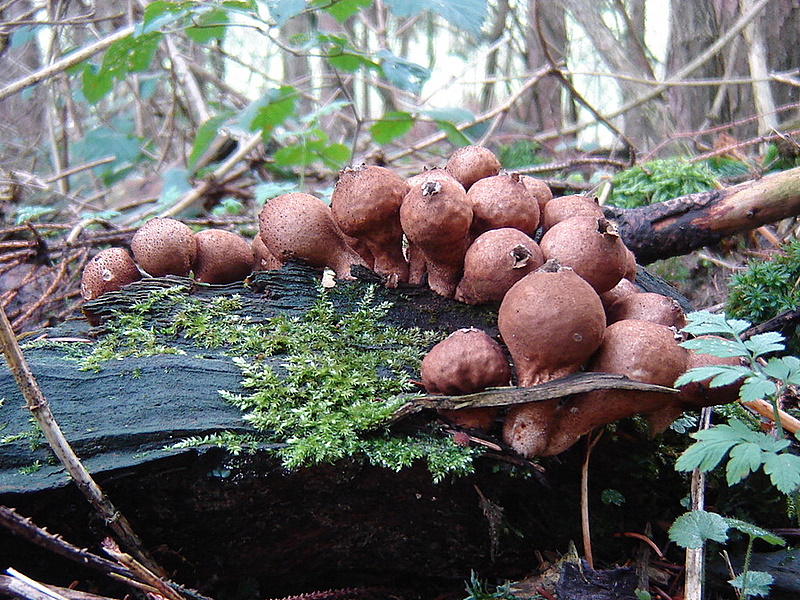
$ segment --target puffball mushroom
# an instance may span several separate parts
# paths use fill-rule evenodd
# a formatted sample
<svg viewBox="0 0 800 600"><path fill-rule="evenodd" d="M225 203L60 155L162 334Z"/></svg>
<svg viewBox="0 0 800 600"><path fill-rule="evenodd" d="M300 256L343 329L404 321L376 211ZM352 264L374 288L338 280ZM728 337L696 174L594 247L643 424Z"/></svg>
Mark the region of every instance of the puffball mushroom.
<svg viewBox="0 0 800 600"><path fill-rule="evenodd" d="M622 278L614 287L600 295L601 300L606 311L618 300L630 294L637 293L641 291L639 287L632 281L626 278Z"/></svg>
<svg viewBox="0 0 800 600"><path fill-rule="evenodd" d="M397 283L408 281L408 265L403 252L403 233L400 223L399 210L409 187L398 175L383 167L362 165L358 167L350 167L341 171L331 197L331 207L333 218L344 233L364 243L374 258L374 271L386 278L388 287L396 287Z"/></svg>
<svg viewBox="0 0 800 600"><path fill-rule="evenodd" d="M461 186L453 182L443 181L429 181L417 187L413 187L406 196L400 210L401 225L409 241L424 256L430 289L440 295L452 298L462 274L464 258L468 244L467 237L472 220L472 209L466 199L466 194Z"/></svg>
<svg viewBox="0 0 800 600"><path fill-rule="evenodd" d="M476 181L468 190L467 196L474 213L471 233L474 238L487 230L508 227L515 228L531 236L535 234L539 224L539 206L537 201L520 181L519 174L499 174Z"/></svg>
<svg viewBox="0 0 800 600"><path fill-rule="evenodd" d="M534 386L577 371L600 346L605 330L605 316L599 296L589 284L572 270L559 266L557 261L550 261L538 270L528 274L511 287L504 297L498 312L498 329L513 359L519 386ZM550 424L558 406L558 398L512 406L504 421L503 438L514 450L526 457L538 456L545 450Z"/></svg>
<svg viewBox="0 0 800 600"><path fill-rule="evenodd" d="M423 359L421 365L421 376L424 387L430 394L461 395L479 392L491 387L508 386L510 381L510 366L499 344L483 331L475 328L465 328L456 331L434 346ZM453 410L440 410L439 413L461 427L479 429L486 431L491 427L498 411L497 407L455 409Z"/></svg>
<svg viewBox="0 0 800 600"><path fill-rule="evenodd" d="M599 218L604 216L603 210L596 201L585 196L581 195L569 195L553 198L547 202L541 215L540 224L545 232L558 222L574 216L593 216Z"/></svg>
<svg viewBox="0 0 800 600"><path fill-rule="evenodd" d="M84 267L81 280L81 294L84 300L92 300L107 292L119 290L123 286L141 279L141 274L128 251L119 247L112 247L99 251Z"/></svg>
<svg viewBox="0 0 800 600"><path fill-rule="evenodd" d="M281 268L282 264L280 260L272 254L266 246L261 238L260 233L256 233L251 242L250 246L254 259L253 270L276 270Z"/></svg>
<svg viewBox="0 0 800 600"><path fill-rule="evenodd" d="M454 296L458 301L474 305L501 301L510 287L528 273L540 267L544 262L541 250L536 242L529 236L514 228L502 228L487 231L474 240L465 254L463 275Z"/></svg>
<svg viewBox="0 0 800 600"><path fill-rule="evenodd" d="M614 225L603 217L575 216L564 220L554 225L544 233L540 241L540 247L546 261L554 257L563 265L571 268L588 282L600 294L612 289L622 278L626 268L627 249L621 239Z"/></svg>
<svg viewBox="0 0 800 600"><path fill-rule="evenodd" d="M411 188L415 186L419 186L428 181L435 181L448 180L461 184L451 173L444 168L438 167L432 167L410 177L405 180L406 184Z"/></svg>
<svg viewBox="0 0 800 600"><path fill-rule="evenodd" d="M540 220L544 210L545 205L554 197L549 186L543 180L527 175L520 175L520 181L537 201L540 211Z"/></svg>
<svg viewBox="0 0 800 600"><path fill-rule="evenodd" d="M154 277L160 277L168 274L182 276L188 276L195 261L197 250L194 232L185 224L175 219L169 218L154 217L137 230L132 239L131 244L134 260L148 274Z"/></svg>
<svg viewBox="0 0 800 600"><path fill-rule="evenodd" d="M686 324L685 314L679 303L675 299L653 292L642 292L638 291L624 296L614 302L607 310L608 324L625 319L635 319L654 322L681 330ZM625 279L620 281L629 281Z"/></svg>
<svg viewBox="0 0 800 600"><path fill-rule="evenodd" d="M680 336L674 328L655 323L633 319L627 319L607 326L602 344L587 366L590 371L622 374L634 381L671 387L676 379L687 369L689 351L679 346ZM673 401L668 393L646 391L605 389L574 395L560 406L552 425L547 445L542 455L553 455L561 453L570 447L582 436L596 428L639 413L648 414L656 413L669 405Z"/></svg>
<svg viewBox="0 0 800 600"><path fill-rule="evenodd" d="M481 146L469 145L457 149L449 158L446 164L446 170L468 191L475 182L481 179L499 174L501 168L501 164L493 152L487 148Z"/></svg>
<svg viewBox="0 0 800 600"><path fill-rule="evenodd" d="M211 228L196 233L197 255L192 269L196 280L205 283L224 284L242 280L252 272L253 268L254 256L249 244L243 237L234 232Z"/></svg>
<svg viewBox="0 0 800 600"><path fill-rule="evenodd" d="M271 253L283 263L292 260L299 260L317 268L330 267L340 279L353 279L350 270L352 265L366 266L364 260L347 243L343 233L334 220L329 206L320 199L310 194L299 192L294 192L280 195L266 202L259 215L259 229L262 240Z"/></svg>

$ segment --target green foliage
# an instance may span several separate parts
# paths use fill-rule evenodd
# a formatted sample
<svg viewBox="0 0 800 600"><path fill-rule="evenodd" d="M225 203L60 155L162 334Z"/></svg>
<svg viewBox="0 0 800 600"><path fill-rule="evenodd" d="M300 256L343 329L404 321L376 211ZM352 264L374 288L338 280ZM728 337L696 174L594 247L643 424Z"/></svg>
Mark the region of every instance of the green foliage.
<svg viewBox="0 0 800 600"><path fill-rule="evenodd" d="M765 172L781 171L800 166L800 157L794 156L786 156L781 153L779 148L776 144L772 143L767 146L764 154L762 167Z"/></svg>
<svg viewBox="0 0 800 600"><path fill-rule="evenodd" d="M729 526L725 519L718 514L701 510L693 510L682 515L675 520L669 530L669 538L683 548L699 549L709 540L722 543L727 541Z"/></svg>
<svg viewBox="0 0 800 600"><path fill-rule="evenodd" d="M747 571L738 575L728 582L739 592L741 598L745 598L753 596L758 597L770 596L770 587L774 581L773 576L769 573L758 571Z"/></svg>
<svg viewBox="0 0 800 600"><path fill-rule="evenodd" d="M465 585L468 596L463 600L514 600L518 597L513 594L510 584L506 583L499 586L494 586L485 581L481 580L475 572L471 571L470 579Z"/></svg>
<svg viewBox="0 0 800 600"><path fill-rule="evenodd" d="M195 436L183 439L170 447L175 450L211 446L223 449L236 457L242 453L253 454L256 450L264 441L257 436L250 434L241 434L228 431L224 431L204 436Z"/></svg>
<svg viewBox="0 0 800 600"><path fill-rule="evenodd" d="M504 169L509 170L521 169L521 168L544 163L545 159L540 155L541 145L530 140L525 139L516 140L508 145L504 145L499 147L496 152L497 157Z"/></svg>
<svg viewBox="0 0 800 600"><path fill-rule="evenodd" d="M785 311L795 309L800 303L800 287L795 284L800 278L800 240L791 240L768 259L750 259L744 270L733 275L729 283L729 293L726 303L726 312L732 316L758 323L768 320ZM792 352L800 352L800 340L797 335L797 329L793 326L790 333L789 346Z"/></svg>
<svg viewBox="0 0 800 600"><path fill-rule="evenodd" d="M715 179L707 164L690 162L679 158L655 160L632 167L614 175L611 180L612 190L607 202L611 205L623 208L632 208L659 202L692 193L706 191L714 187Z"/></svg>

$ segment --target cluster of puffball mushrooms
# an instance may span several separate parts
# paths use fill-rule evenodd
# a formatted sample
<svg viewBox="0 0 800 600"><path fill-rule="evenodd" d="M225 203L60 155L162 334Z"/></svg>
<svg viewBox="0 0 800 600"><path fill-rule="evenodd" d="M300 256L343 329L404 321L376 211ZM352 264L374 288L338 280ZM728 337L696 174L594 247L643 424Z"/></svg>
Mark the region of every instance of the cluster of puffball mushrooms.
<svg viewBox="0 0 800 600"><path fill-rule="evenodd" d="M581 370L621 374L639 382L670 387L687 368L731 360L695 353L679 346L685 317L676 300L635 286L636 260L596 201L578 194L554 198L546 183L532 177L503 172L495 155L485 147L469 146L455 150L443 168L431 168L405 180L387 168L376 166L347 167L340 173L329 204L310 194L298 192L280 195L266 202L259 216L259 232L251 242L232 232L211 228L195 233L183 223L169 218L152 218L135 233L131 243L132 257L123 247L102 250L85 266L81 294L88 300L140 278L140 270L151 276L193 274L198 282L227 283L245 278L253 270L275 269L292 260L332 270L338 279L352 279L351 267L358 264L379 274L387 287L427 284L434 293L468 304L499 304L497 326L503 346L485 332L474 328L458 330L431 349L421 363L421 381L430 394L459 395L512 385L511 358L517 386L532 387ZM558 455L595 428L635 414L644 415L653 434L662 431L684 411L737 400L736 386L710 388L702 382L683 386L677 394L605 389L549 400L512 405L503 416L495 406L439 412L460 427L489 431L502 416L502 437L509 446L525 457Z"/></svg>

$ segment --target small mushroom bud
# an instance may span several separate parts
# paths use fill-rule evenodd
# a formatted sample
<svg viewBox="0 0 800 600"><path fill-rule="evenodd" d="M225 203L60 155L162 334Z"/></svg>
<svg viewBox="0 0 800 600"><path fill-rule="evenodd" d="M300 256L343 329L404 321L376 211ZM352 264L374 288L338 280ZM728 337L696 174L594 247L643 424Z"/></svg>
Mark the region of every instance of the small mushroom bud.
<svg viewBox="0 0 800 600"><path fill-rule="evenodd" d="M540 211L540 224L545 205L554 197L549 186L544 181L528 175L521 175L520 181L537 201Z"/></svg>
<svg viewBox="0 0 800 600"><path fill-rule="evenodd" d="M219 229L207 229L194 234L197 246L197 256L192 269L197 282L223 284L242 280L252 272L254 257L250 245L243 237L233 232Z"/></svg>
<svg viewBox="0 0 800 600"><path fill-rule="evenodd" d="M131 247L135 261L148 274L154 277L160 277L168 274L182 276L188 276L196 258L197 249L193 231L185 224L175 219L155 217L146 222L134 235L131 242Z"/></svg>
<svg viewBox="0 0 800 600"><path fill-rule="evenodd" d="M498 314L498 329L511 355L516 369L518 386L532 386L576 372L599 347L605 330L605 316L599 296L589 284L570 269L560 267L556 261L550 261L538 270L528 274L510 288L500 306ZM527 457L540 455L546 448L550 424L558 406L558 398L512 406L504 422L503 439L517 452Z"/></svg>
<svg viewBox="0 0 800 600"><path fill-rule="evenodd" d="M508 228L490 230L480 235L469 247L464 258L464 273L455 293L455 300L474 305L501 301L510 287L528 273L540 267L544 262L538 245L532 238L516 229Z"/></svg>
<svg viewBox="0 0 800 600"><path fill-rule="evenodd" d="M472 236L476 237L485 231L507 227L515 228L531 236L535 234L539 224L539 206L537 201L520 181L519 175L515 173L510 175L502 174L484 178L474 183L467 193L467 197L472 206L474 215L471 231Z"/></svg>
<svg viewBox="0 0 800 600"><path fill-rule="evenodd" d="M92 300L107 292L119 290L123 286L141 279L141 275L136 265L127 250L117 247L112 247L100 251L86 264L82 272L81 287L81 295L86 300Z"/></svg>
<svg viewBox="0 0 800 600"><path fill-rule="evenodd" d="M540 223L545 232L558 222L574 216L589 216L600 218L604 216L603 210L596 201L585 196L579 195L569 195L553 198L547 202L541 216Z"/></svg>
<svg viewBox="0 0 800 600"><path fill-rule="evenodd" d="M400 212L401 224L410 244L414 245L425 258L429 287L439 295L452 298L462 274L464 257L467 247L467 236L472 220L472 210L466 199L466 194L461 186L452 182L443 180L427 182L410 190L403 201Z"/></svg>
<svg viewBox="0 0 800 600"><path fill-rule="evenodd" d="M614 302L607 310L608 324L625 319L635 319L657 323L678 329L682 329L686 324L685 314L679 303L675 299L653 292L638 292L623 296ZM629 281L625 279L620 281Z"/></svg>
<svg viewBox="0 0 800 600"><path fill-rule="evenodd" d="M353 279L349 269L354 264L366 266L362 258L348 245L342 232L333 219L330 208L322 200L306 193L294 192L280 195L266 202L259 216L259 229L262 240L271 253L284 263L291 260L298 260L317 268L330 267L340 279Z"/></svg>
<svg viewBox="0 0 800 600"><path fill-rule="evenodd" d="M472 185L480 179L496 175L500 172L501 164L492 151L484 147L471 145L458 148L449 158L446 165L446 170L457 180L461 183L465 190L469 190Z"/></svg>
<svg viewBox="0 0 800 600"><path fill-rule="evenodd" d="M590 371L622 374L635 381L671 387L677 377L687 369L688 352L679 345L680 337L674 328L655 323L631 319L614 323L608 326L602 344L588 365ZM639 413L646 415L657 412L668 406L672 400L668 394L648 391L605 389L575 395L560 407L552 425L547 446L543 455L553 455L562 452L572 446L580 437L596 428Z"/></svg>
<svg viewBox="0 0 800 600"><path fill-rule="evenodd" d="M430 394L461 395L479 392L491 387L507 386L510 381L510 370L508 362L499 344L484 332L474 328L457 330L433 347L423 359L421 365L421 376L423 384ZM496 407L439 410L438 412L461 427L488 430L493 423L498 410Z"/></svg>
<svg viewBox="0 0 800 600"><path fill-rule="evenodd" d="M384 167L363 165L355 168L348 168L341 171L331 197L331 207L333 218L344 233L364 243L374 258L374 271L386 278L388 287L396 287L397 283L408 281L408 264L403 253L403 232L401 228L399 215L400 207L409 188L401 178Z"/></svg>
<svg viewBox="0 0 800 600"><path fill-rule="evenodd" d="M259 233L256 233L251 242L250 247L254 257L253 271L265 270L279 270L282 266L281 261L271 253L264 243Z"/></svg>
<svg viewBox="0 0 800 600"><path fill-rule="evenodd" d="M624 278L618 282L618 284L606 292L599 295L606 311L618 300L630 294L637 293L641 291L639 287L631 280Z"/></svg>
<svg viewBox="0 0 800 600"><path fill-rule="evenodd" d="M621 280L626 268L627 249L621 239L615 226L603 217L576 216L557 223L545 232L540 241L540 247L546 260L556 258L560 264L571 268L588 282L601 294L611 289Z"/></svg>

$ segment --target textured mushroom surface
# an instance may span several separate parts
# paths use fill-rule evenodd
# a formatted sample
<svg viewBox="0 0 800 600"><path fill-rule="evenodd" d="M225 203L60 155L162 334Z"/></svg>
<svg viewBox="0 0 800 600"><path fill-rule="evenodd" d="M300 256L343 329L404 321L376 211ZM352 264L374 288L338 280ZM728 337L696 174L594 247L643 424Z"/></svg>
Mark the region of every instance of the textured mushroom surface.
<svg viewBox="0 0 800 600"><path fill-rule="evenodd" d="M169 275L187 276L190 272L196 258L196 243L193 231L185 224L175 219L155 217L146 222L134 235L131 242L131 247L135 261L145 272L154 277Z"/></svg>
<svg viewBox="0 0 800 600"><path fill-rule="evenodd" d="M112 247L100 251L84 267L81 280L81 295L86 300L92 300L107 292L118 290L123 286L140 279L141 275L130 254L124 248Z"/></svg>
<svg viewBox="0 0 800 600"><path fill-rule="evenodd" d="M219 229L206 229L195 234L197 249L197 254L193 270L196 279L201 282L223 284L242 280L252 272L254 257L250 245L243 237L233 232Z"/></svg>

